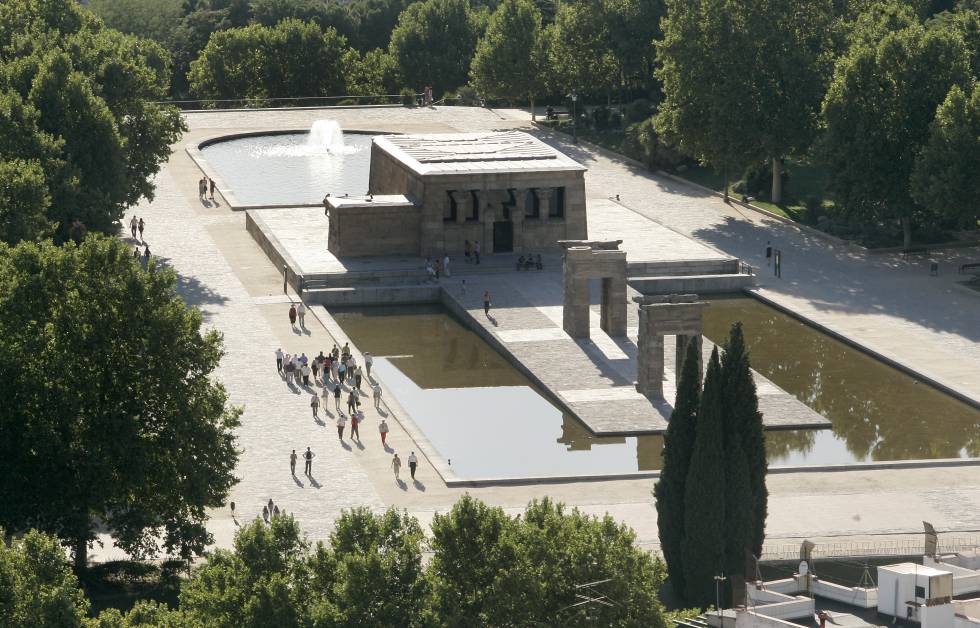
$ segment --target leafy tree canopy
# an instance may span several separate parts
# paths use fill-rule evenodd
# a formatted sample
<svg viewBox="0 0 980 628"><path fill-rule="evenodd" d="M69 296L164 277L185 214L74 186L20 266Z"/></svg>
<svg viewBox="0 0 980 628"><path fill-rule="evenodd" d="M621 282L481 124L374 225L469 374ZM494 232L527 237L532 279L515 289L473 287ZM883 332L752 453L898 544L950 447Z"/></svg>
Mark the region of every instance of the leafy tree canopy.
<svg viewBox="0 0 980 628"><path fill-rule="evenodd" d="M466 83L471 62L481 31L478 17L471 10L467 0L424 0L410 5L400 16L397 25L391 35L390 50L407 85L417 90L429 83L438 94L458 88Z"/></svg>
<svg viewBox="0 0 980 628"><path fill-rule="evenodd" d="M201 551L210 538L204 527L205 509L220 505L235 479L232 474L237 458L232 431L238 423L238 411L228 408L225 390L210 378L222 354L220 334L213 331L201 335L201 313L186 306L176 293L174 272L163 268L147 273L133 259L127 246L114 238L87 237L80 245L24 242L14 247L0 245L0 396L11 401L0 422L0 493L6 495L0 525L13 533L35 527L55 535L74 547L77 567L84 568L88 543L94 538L97 521L112 534L120 547L136 556L154 555L161 546L183 555Z"/></svg>

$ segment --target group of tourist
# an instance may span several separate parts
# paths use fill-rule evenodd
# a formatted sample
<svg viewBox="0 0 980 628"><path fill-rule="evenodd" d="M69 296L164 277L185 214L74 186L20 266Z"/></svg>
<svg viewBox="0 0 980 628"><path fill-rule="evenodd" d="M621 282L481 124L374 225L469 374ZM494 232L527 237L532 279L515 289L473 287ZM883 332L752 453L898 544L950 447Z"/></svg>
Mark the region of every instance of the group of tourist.
<svg viewBox="0 0 980 628"><path fill-rule="evenodd" d="M216 188L216 184L214 180L205 175L199 181L199 199L204 200L209 200L214 201L214 195Z"/></svg>
<svg viewBox="0 0 980 628"><path fill-rule="evenodd" d="M143 239L143 235L146 225L143 218L137 218L134 214L131 218L129 225L130 231L133 239L142 242L143 247L142 251L139 243L134 248L133 256L134 260L140 263L144 269L148 268L151 252L148 243Z"/></svg>
<svg viewBox="0 0 980 628"><path fill-rule="evenodd" d="M289 385L301 385L308 388L313 384L339 391L342 385L347 384L350 388L352 394L360 392L366 376L369 380L373 359L369 353L365 353L365 364L363 370L351 353L348 342L341 349L336 345L325 355L322 351L311 360L304 352L298 355L285 354L280 347L275 351L277 370ZM380 401L380 388L375 386L377 400Z"/></svg>
<svg viewBox="0 0 980 628"><path fill-rule="evenodd" d="M524 270L529 271L533 269L542 270L543 266L542 259L540 254L534 255L529 254L526 258L524 255L520 256L516 263L516 270L519 271Z"/></svg>
<svg viewBox="0 0 980 628"><path fill-rule="evenodd" d="M425 269L429 276L429 280L438 281L443 274L446 277L451 277L450 264L450 259L448 255L445 255L441 260L437 258L433 261L431 258L427 257L425 263Z"/></svg>
<svg viewBox="0 0 980 628"><path fill-rule="evenodd" d="M471 244L469 240L464 240L464 263L470 263L472 259L475 264L480 264L481 247L479 241L475 241Z"/></svg>

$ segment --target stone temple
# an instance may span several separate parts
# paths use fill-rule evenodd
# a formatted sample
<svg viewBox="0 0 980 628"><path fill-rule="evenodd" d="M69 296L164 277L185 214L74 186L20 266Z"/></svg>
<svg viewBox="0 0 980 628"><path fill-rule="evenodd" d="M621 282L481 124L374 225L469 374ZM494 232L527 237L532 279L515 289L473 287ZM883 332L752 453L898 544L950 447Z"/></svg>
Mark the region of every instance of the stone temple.
<svg viewBox="0 0 980 628"><path fill-rule="evenodd" d="M578 240L587 238L584 174L587 168L528 134L509 130L504 132L377 136L373 139L370 167L369 194L362 197L327 197L324 201L329 218L328 249L336 256L412 255L429 256L463 253L465 241L479 242L483 253L532 252L558 249L558 240Z"/></svg>

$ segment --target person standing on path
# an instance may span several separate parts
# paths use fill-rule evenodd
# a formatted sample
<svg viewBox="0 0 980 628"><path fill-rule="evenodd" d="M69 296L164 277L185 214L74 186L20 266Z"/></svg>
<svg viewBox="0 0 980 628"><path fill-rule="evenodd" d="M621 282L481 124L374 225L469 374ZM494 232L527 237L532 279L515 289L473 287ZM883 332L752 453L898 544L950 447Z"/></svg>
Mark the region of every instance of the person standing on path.
<svg viewBox="0 0 980 628"><path fill-rule="evenodd" d="M213 179L209 179L210 200L214 201L214 197L216 186L215 182Z"/></svg>
<svg viewBox="0 0 980 628"><path fill-rule="evenodd" d="M408 458L408 462L410 470L411 479L415 480L415 476L417 468L418 462L417 458L414 453L413 450Z"/></svg>
<svg viewBox="0 0 980 628"><path fill-rule="evenodd" d="M360 366L354 369L354 384L357 391L360 392L361 388L362 379L363 379Z"/></svg>
<svg viewBox="0 0 980 628"><path fill-rule="evenodd" d="M364 352L364 359L366 371L366 374L369 380L371 376L371 369L373 365L373 356L368 352Z"/></svg>
<svg viewBox="0 0 980 628"><path fill-rule="evenodd" d="M338 431L338 436L341 441L343 440L343 435L346 424L346 417L340 412L338 418L336 422L336 426Z"/></svg>
<svg viewBox="0 0 980 628"><path fill-rule="evenodd" d="M338 378L338 384L342 384L346 378L347 367L343 360L341 360L337 370Z"/></svg>
<svg viewBox="0 0 980 628"><path fill-rule="evenodd" d="M396 481L400 481L399 474L402 463L397 453L395 453L391 463L394 474Z"/></svg>
<svg viewBox="0 0 980 628"><path fill-rule="evenodd" d="M299 322L301 328L305 329L305 317L307 309L304 303L300 302L297 307L297 311Z"/></svg>
<svg viewBox="0 0 980 628"><path fill-rule="evenodd" d="M130 227L131 233L133 238L136 239L137 235L137 231L138 225L136 216L134 215L130 222Z"/></svg>
<svg viewBox="0 0 980 628"><path fill-rule="evenodd" d="M295 477L295 470L298 457L294 448L290 456L290 463L291 475Z"/></svg>
<svg viewBox="0 0 980 628"><path fill-rule="evenodd" d="M341 385L339 381L334 383L334 387L333 392L335 401L336 411L339 414L341 411Z"/></svg>
<svg viewBox="0 0 980 628"><path fill-rule="evenodd" d="M314 390L314 393L311 395L310 402L313 417L316 419L318 416L319 402L320 404L319 397Z"/></svg>
<svg viewBox="0 0 980 628"><path fill-rule="evenodd" d="M773 250L770 241L767 241L765 251L765 255L767 267L771 265L772 257Z"/></svg>
<svg viewBox="0 0 980 628"><path fill-rule="evenodd" d="M450 259L448 255L445 255L442 262L444 275L448 278L451 277L450 264Z"/></svg>
<svg viewBox="0 0 980 628"><path fill-rule="evenodd" d="M383 447L387 448L386 442L386 438L390 430L385 420L383 418L379 426L380 436Z"/></svg>
<svg viewBox="0 0 980 628"><path fill-rule="evenodd" d="M360 415L357 411L351 414L351 424L350 435L352 441L356 437L359 442L360 440L359 431Z"/></svg>
<svg viewBox="0 0 980 628"><path fill-rule="evenodd" d="M282 373L283 371L283 365L284 353L280 347L276 350L275 354L276 356L276 360L277 372Z"/></svg>
<svg viewBox="0 0 980 628"><path fill-rule="evenodd" d="M138 228L140 240L144 239L143 238L143 234L145 227L145 223L143 219L144 218L140 218L138 222Z"/></svg>
<svg viewBox="0 0 980 628"><path fill-rule="evenodd" d="M473 249L474 256L475 260L475 264L480 264L480 259L481 247L479 241L475 241Z"/></svg>
<svg viewBox="0 0 980 628"><path fill-rule="evenodd" d="M351 414L356 411L359 402L357 394L354 390L351 390L347 400L348 412Z"/></svg>
<svg viewBox="0 0 980 628"><path fill-rule="evenodd" d="M295 304L291 304L288 314L291 326L295 327L297 316L297 310Z"/></svg>
<svg viewBox="0 0 980 628"><path fill-rule="evenodd" d="M312 461L315 457L309 446L303 455L305 462L305 473L308 477L312 472Z"/></svg>
<svg viewBox="0 0 980 628"><path fill-rule="evenodd" d="M376 409L380 409L380 405L382 394L380 384L373 385L373 394L374 406Z"/></svg>
<svg viewBox="0 0 980 628"><path fill-rule="evenodd" d="M464 241L464 263L470 263L471 259L471 254L472 248L470 243L468 239Z"/></svg>
<svg viewBox="0 0 980 628"><path fill-rule="evenodd" d="M311 372L311 367L307 364L303 364L301 367L301 373L304 387L309 387L309 379Z"/></svg>
<svg viewBox="0 0 980 628"><path fill-rule="evenodd" d="M491 306L491 297L489 291L486 291L483 297L483 304L486 317L489 316L489 310Z"/></svg>
<svg viewBox="0 0 980 628"><path fill-rule="evenodd" d="M199 200L206 200L205 196L206 184L206 177L202 177L199 181Z"/></svg>

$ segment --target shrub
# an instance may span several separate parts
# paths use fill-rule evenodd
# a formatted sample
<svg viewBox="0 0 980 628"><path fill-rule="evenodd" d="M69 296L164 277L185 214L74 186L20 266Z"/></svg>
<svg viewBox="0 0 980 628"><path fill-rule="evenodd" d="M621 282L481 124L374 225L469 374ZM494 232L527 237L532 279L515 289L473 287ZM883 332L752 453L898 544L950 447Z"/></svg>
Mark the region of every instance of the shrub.
<svg viewBox="0 0 980 628"><path fill-rule="evenodd" d="M764 162L750 165L745 171L741 180L737 181L732 188L735 193L761 198L768 198L771 192L772 172L771 161ZM784 164L781 172L782 186L785 194L790 178L790 169Z"/></svg>
<svg viewBox="0 0 980 628"><path fill-rule="evenodd" d="M644 98L640 98L633 101L626 106L625 113L625 123L630 124L640 122L649 118L654 114L655 110L653 103L649 100Z"/></svg>
<svg viewBox="0 0 980 628"><path fill-rule="evenodd" d="M456 97L459 101L459 104L463 106L482 106L483 104L482 100L474 87L468 85L464 85L457 90Z"/></svg>
<svg viewBox="0 0 980 628"><path fill-rule="evenodd" d="M652 117L627 127L622 147L623 151L629 156L639 160L652 169L662 168L669 169L674 169L683 164L687 163L688 159L674 148L663 141L654 128Z"/></svg>
<svg viewBox="0 0 980 628"><path fill-rule="evenodd" d="M403 105L407 107L414 107L417 103L417 94L412 88L406 87L400 91L401 100Z"/></svg>
<svg viewBox="0 0 980 628"><path fill-rule="evenodd" d="M603 130L609 127L611 112L609 108L604 106L600 106L592 110L591 119L592 117L592 122L596 129Z"/></svg>

